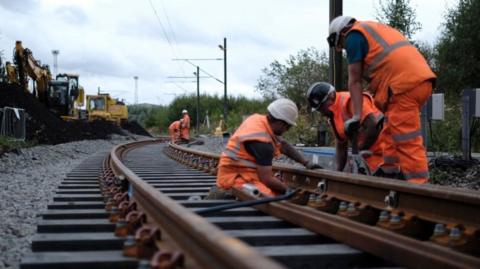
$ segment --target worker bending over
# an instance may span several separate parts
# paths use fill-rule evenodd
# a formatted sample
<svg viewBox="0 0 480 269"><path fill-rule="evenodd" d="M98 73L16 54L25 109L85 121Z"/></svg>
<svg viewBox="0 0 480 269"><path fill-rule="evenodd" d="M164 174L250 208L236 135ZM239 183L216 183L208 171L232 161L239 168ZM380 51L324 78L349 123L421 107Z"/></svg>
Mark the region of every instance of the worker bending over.
<svg viewBox="0 0 480 269"><path fill-rule="evenodd" d="M307 97L310 105L313 109L319 111L323 116L327 117L329 124L333 130L336 140L336 147L335 162L337 171L343 171L346 164L348 153L348 141L352 139L352 134L344 132L351 122L353 114L351 100L349 92L336 92L334 88L331 84L324 82L316 82L310 86L307 93ZM367 93L363 93L363 105L360 122L361 126L358 131L358 147L360 151L368 151L369 154L362 155L371 174L375 174L376 171L383 162L383 136L381 135L383 123L383 114L374 106L372 97Z"/></svg>
<svg viewBox="0 0 480 269"><path fill-rule="evenodd" d="M272 196L285 193L287 186L279 179L273 176L272 165L273 158L279 156L281 153L304 165L309 169L321 168L320 166L309 161L292 146L280 137L284 133L289 130L291 126L295 126L298 115L298 109L294 102L288 99L278 99L273 102L267 107L268 115L253 114L244 121L237 129L228 142L220 157L219 168L217 176L217 187L228 190L234 187L242 188L243 184L249 183L255 185L262 194L268 196Z"/></svg>
<svg viewBox="0 0 480 269"><path fill-rule="evenodd" d="M182 120L183 120L181 130L180 138L182 142L189 142L189 138L190 122L190 118L186 109L185 108L182 112L183 115Z"/></svg>
<svg viewBox="0 0 480 269"><path fill-rule="evenodd" d="M168 129L169 130L169 134L171 139L171 143L176 144L180 141L180 137L181 127L183 120L183 119L179 120L178 120L171 123Z"/></svg>
<svg viewBox="0 0 480 269"><path fill-rule="evenodd" d="M346 50L348 65L348 88L350 92L353 106L353 116L349 132L359 128L364 100L362 93L362 78L369 83L369 89L375 96L374 100L375 104L385 115L385 136L384 163L381 170L390 177L396 177L400 175L409 182L421 184L429 181L428 163L421 133L420 118L420 110L431 94L436 77L419 51L397 30L381 23L370 21L360 21L348 16L339 16L330 22L328 43L338 51Z"/></svg>

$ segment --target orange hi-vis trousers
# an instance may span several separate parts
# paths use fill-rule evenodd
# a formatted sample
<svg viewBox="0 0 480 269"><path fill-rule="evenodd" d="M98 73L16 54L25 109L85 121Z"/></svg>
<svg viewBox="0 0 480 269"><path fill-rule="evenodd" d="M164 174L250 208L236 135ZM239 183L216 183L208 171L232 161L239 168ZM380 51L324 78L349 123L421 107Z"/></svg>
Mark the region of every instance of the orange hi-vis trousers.
<svg viewBox="0 0 480 269"><path fill-rule="evenodd" d="M420 115L421 107L426 103L432 92L432 83L429 81L425 81L413 89L404 93L392 96L385 113L386 119L384 132L385 145L383 157L385 162L382 165L382 170L388 173L402 172L405 179L410 182L420 184L428 183L429 174L428 169L428 162L421 132Z"/></svg>

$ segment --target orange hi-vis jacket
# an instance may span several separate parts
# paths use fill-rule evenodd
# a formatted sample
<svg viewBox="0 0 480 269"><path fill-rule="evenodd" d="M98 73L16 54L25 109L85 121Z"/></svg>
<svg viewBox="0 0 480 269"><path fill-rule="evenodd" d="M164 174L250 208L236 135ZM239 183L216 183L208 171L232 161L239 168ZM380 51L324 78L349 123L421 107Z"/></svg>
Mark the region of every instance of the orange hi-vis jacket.
<svg viewBox="0 0 480 269"><path fill-rule="evenodd" d="M171 140L172 143L176 143L178 139L179 134L181 127L181 122L178 120L171 123L168 129Z"/></svg>
<svg viewBox="0 0 480 269"><path fill-rule="evenodd" d="M352 105L350 101L351 97L349 92L335 92L336 96L335 103L329 107L333 114L333 118L329 119L329 123L333 128L335 135L338 140L343 142L347 139L344 128L344 123L353 117L353 112ZM383 143L382 135L380 135L376 138L376 142L368 149L372 152L372 155L364 158L369 168L372 173L383 163ZM377 125L383 116L383 114L373 105L373 98L367 93L363 93L363 108L361 118L362 125L367 115L374 113ZM361 143L365 140L364 133L360 132L359 135L359 143Z"/></svg>
<svg viewBox="0 0 480 269"><path fill-rule="evenodd" d="M255 158L246 151L244 143L248 141L255 141L267 143L271 143L274 148L274 156L280 156L280 143L268 123L267 116L258 114L253 114L244 121L238 128L228 142L220 157L219 168L217 175L217 186L221 188L228 189L235 187L241 188L242 184L249 183L254 184L264 195L274 195L273 191L261 182L256 170L257 166Z"/></svg>
<svg viewBox="0 0 480 269"><path fill-rule="evenodd" d="M360 31L368 42L369 50L363 62L363 78L370 82L369 88L375 94L375 104L381 111L385 111L385 107L388 101L389 95L401 94L410 90L427 80L434 80L436 76L429 67L425 59L419 52L400 32L393 28L377 22L369 21L357 21L349 31Z"/></svg>
<svg viewBox="0 0 480 269"><path fill-rule="evenodd" d="M188 114L184 114L183 118L183 125L181 131L181 138L187 140L189 139L190 121L190 118Z"/></svg>

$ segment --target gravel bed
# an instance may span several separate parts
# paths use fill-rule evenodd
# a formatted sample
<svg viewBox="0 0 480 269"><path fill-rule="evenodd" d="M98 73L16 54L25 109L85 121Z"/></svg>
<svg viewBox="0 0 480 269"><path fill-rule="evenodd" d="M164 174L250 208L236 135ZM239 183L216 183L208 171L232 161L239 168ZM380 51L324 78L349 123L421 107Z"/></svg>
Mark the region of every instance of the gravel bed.
<svg viewBox="0 0 480 269"><path fill-rule="evenodd" d="M43 145L22 149L15 153L5 153L0 159L0 268L19 268L19 263L23 254L30 250L31 240L35 233L38 220L37 215L47 209L47 204L51 203L56 189L67 173L93 154L102 151L106 153L116 145L129 142L134 140L144 139L144 137L134 135L126 136L112 135L110 140L86 140L55 145Z"/></svg>

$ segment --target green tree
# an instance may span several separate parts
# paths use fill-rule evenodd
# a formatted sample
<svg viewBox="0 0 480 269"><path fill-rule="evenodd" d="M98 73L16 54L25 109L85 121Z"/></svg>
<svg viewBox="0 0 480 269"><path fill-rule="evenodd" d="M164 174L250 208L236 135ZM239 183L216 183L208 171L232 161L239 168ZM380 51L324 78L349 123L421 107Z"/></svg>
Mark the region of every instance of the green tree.
<svg viewBox="0 0 480 269"><path fill-rule="evenodd" d="M414 9L410 5L410 0L387 0L385 1L379 0L379 9L376 9L377 14L376 17L377 20L399 30L403 34L410 40L417 30L421 29L421 24L416 21L416 14Z"/></svg>
<svg viewBox="0 0 480 269"><path fill-rule="evenodd" d="M478 20L478 14L480 14L480 0L459 0L458 5L448 11L446 16L443 30L437 46L437 54L436 61L438 73L438 87L444 90L449 99L454 100L458 102L462 90L468 88L476 88L480 87L480 64L480 52L477 45L480 44L480 20Z"/></svg>
<svg viewBox="0 0 480 269"><path fill-rule="evenodd" d="M299 51L296 56L291 55L287 60L285 65L276 60L269 65L269 67L262 70L262 75L257 81L256 90L260 92L265 99L270 100L280 97L285 97L294 101L300 109L307 107L307 102L305 96L307 89L313 82L320 81L328 81L328 58L326 53L321 53L313 47L308 49Z"/></svg>

